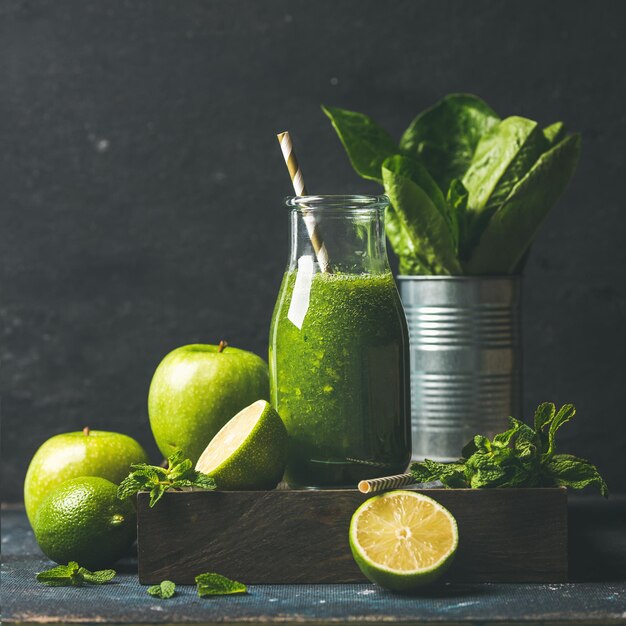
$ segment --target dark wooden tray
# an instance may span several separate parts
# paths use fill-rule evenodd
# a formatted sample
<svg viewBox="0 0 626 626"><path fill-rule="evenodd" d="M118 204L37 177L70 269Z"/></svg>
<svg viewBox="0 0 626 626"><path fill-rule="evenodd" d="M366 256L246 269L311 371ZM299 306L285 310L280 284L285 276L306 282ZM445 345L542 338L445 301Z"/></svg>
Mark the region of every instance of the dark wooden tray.
<svg viewBox="0 0 626 626"><path fill-rule="evenodd" d="M198 573L213 571L249 584L298 583L348 583L366 581L351 557L348 539L348 527L353 512L367 497L355 490L276 490L261 492L186 491L169 493L151 510L147 493L138 494L138 547L139 581L144 584L153 584L168 579L180 584L192 584ZM448 490L430 489L422 491L447 507L457 520L459 528L459 548L447 579L466 582L561 582L567 580L567 493L565 489L537 489Z"/></svg>

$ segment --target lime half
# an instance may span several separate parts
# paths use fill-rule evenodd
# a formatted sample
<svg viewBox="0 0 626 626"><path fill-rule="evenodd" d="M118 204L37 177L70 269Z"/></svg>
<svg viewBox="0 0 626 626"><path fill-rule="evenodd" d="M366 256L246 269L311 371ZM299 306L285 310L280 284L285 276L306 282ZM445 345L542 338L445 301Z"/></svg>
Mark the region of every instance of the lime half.
<svg viewBox="0 0 626 626"><path fill-rule="evenodd" d="M446 571L452 561L458 545L458 531L456 521L450 512L433 499L417 492L405 491L393 491L369 499L356 510L350 523L349 540L354 559L365 576L373 582L394 591L410 590L434 581Z"/></svg>
<svg viewBox="0 0 626 626"><path fill-rule="evenodd" d="M207 446L196 464L196 469L214 478L218 489L229 490L253 490L272 489L280 482L285 468L287 452L287 431L280 417L267 401L259 400L242 410L223 426Z"/></svg>

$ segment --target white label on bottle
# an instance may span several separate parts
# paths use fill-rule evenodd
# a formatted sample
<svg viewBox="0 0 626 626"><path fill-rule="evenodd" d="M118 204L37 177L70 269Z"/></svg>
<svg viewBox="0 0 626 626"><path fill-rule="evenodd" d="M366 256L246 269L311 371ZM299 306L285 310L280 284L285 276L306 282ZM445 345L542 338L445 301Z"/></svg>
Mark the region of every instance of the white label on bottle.
<svg viewBox="0 0 626 626"><path fill-rule="evenodd" d="M298 260L298 267L295 284L293 289L291 301L287 318L300 330L309 307L310 293L311 285L314 273L314 260L312 256L301 256Z"/></svg>

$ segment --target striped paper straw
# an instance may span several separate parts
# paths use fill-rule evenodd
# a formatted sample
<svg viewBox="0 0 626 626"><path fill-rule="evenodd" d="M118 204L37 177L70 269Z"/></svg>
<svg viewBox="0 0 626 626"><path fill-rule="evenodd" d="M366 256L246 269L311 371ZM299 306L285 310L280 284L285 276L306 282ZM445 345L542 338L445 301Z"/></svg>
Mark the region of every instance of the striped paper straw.
<svg viewBox="0 0 626 626"><path fill-rule="evenodd" d="M359 481L358 488L361 493L368 494L376 493L384 490L397 488L417 483L411 474L403 474L366 480Z"/></svg>
<svg viewBox="0 0 626 626"><path fill-rule="evenodd" d="M296 196L308 196L301 171L293 147L289 132L288 131L277 134L277 136L292 182ZM303 218L313 247L319 264L323 272L330 273L330 266L328 254L324 243L319 232L314 216L310 212L303 211Z"/></svg>

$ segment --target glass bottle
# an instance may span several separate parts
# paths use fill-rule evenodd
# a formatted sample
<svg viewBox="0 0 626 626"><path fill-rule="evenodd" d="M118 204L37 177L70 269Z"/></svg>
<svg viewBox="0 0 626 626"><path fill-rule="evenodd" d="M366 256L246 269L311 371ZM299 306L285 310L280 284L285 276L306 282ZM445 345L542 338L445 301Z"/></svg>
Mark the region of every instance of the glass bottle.
<svg viewBox="0 0 626 626"><path fill-rule="evenodd" d="M411 450L408 332L403 310L387 258L384 221L388 199L384 196L303 196L287 198L285 202L290 211L291 233L291 252L276 304L270 330L269 351L271 399L286 425L290 438L290 449L286 478L291 487L355 487L359 480L404 472L410 460Z"/></svg>

